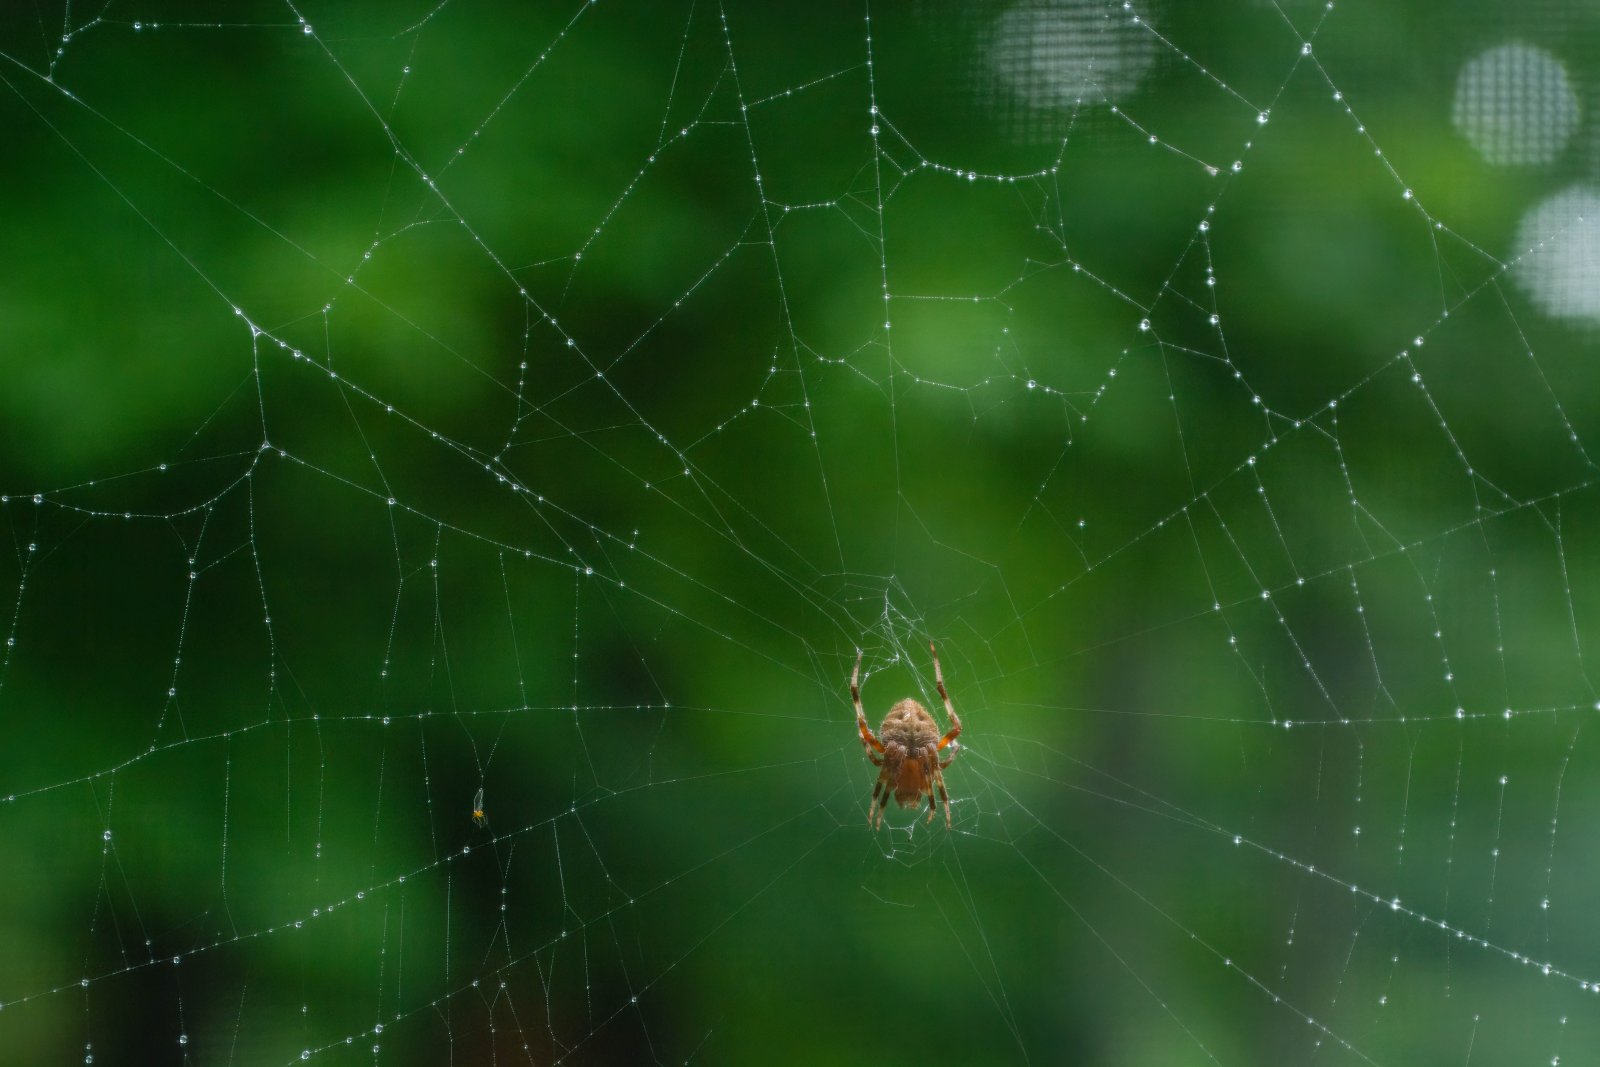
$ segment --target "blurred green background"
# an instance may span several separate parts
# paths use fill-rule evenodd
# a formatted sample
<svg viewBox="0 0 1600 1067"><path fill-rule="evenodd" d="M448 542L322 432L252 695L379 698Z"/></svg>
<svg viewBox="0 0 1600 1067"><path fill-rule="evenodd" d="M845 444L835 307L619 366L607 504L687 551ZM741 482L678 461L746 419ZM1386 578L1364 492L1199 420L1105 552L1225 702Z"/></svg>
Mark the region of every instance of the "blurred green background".
<svg viewBox="0 0 1600 1067"><path fill-rule="evenodd" d="M1600 872L1600 735L1590 663L1599 625L1600 284L1600 14L1582 4L941 2L841 4L114 3L92 10L42 1L0 14L4 125L0 395L0 1060L113 1063L1591 1063L1600 1044L1600 937L1589 917ZM909 694L933 706L931 640L966 728L948 780L953 827L896 809L876 834L846 680L861 648L869 719Z"/></svg>

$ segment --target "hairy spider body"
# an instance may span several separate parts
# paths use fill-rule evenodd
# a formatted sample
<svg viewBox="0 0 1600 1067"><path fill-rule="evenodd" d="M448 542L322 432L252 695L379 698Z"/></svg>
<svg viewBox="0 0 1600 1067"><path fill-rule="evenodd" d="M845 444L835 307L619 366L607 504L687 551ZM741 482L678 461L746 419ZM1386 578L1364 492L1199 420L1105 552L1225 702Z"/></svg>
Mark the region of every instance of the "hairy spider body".
<svg viewBox="0 0 1600 1067"><path fill-rule="evenodd" d="M890 709L877 733L884 750L886 772L892 762L900 766L892 784L895 799L901 807L913 806L919 803L924 792L932 792L924 760L919 758L906 758L911 754L937 750L937 744L942 732L926 708L915 699L907 698L899 701Z"/></svg>
<svg viewBox="0 0 1600 1067"><path fill-rule="evenodd" d="M954 743L962 726L945 689L936 650L930 642L937 687L952 725L943 735L929 711L915 699L905 698L892 705L876 736L868 725L860 700L859 681L861 658L860 652L851 678L851 692L860 736L870 762L881 768L868 810L869 825L875 829L880 826L890 794L901 807L915 807L925 793L928 798L928 821L935 813L935 789L943 803L947 827L951 824L949 800L941 774L955 756L940 761L940 752Z"/></svg>

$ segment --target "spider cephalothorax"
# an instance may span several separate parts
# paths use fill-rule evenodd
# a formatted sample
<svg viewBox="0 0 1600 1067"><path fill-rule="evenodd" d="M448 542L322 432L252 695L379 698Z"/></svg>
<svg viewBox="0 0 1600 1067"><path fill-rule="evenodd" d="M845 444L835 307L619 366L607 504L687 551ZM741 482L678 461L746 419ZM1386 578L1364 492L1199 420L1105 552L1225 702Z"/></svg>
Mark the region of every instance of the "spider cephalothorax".
<svg viewBox="0 0 1600 1067"><path fill-rule="evenodd" d="M936 684L952 727L941 735L938 725L925 707L910 697L894 703L880 727L879 735L874 735L863 712L859 688L861 656L859 652L851 680L851 693L861 740L871 762L881 768L869 808L869 827L881 826L883 811L891 794L900 806L916 806L925 792L928 797L928 818L931 822L935 811L934 789L943 803L948 828L950 824L950 805L941 774L955 756L940 761L940 752L956 741L962 726L945 689L936 649L930 642Z"/></svg>

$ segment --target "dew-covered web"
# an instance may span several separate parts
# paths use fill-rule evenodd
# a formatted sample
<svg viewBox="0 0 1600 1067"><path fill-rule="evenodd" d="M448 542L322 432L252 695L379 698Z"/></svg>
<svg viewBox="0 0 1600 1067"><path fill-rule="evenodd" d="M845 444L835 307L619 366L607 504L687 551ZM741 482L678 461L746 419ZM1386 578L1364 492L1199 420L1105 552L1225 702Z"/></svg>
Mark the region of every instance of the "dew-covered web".
<svg viewBox="0 0 1600 1067"><path fill-rule="evenodd" d="M114 0L13 6L0 29L7 148L0 421L0 1048L17 1062L375 1063L1593 1063L1600 1048L1600 698L1589 670L1600 615L1598 17L1577 4L1271 3L934 2L797 8L751 3L239 3L215 7ZM929 643L965 726L946 773L952 823L895 807L877 833L847 682L859 649L868 719L911 694L943 720Z"/></svg>

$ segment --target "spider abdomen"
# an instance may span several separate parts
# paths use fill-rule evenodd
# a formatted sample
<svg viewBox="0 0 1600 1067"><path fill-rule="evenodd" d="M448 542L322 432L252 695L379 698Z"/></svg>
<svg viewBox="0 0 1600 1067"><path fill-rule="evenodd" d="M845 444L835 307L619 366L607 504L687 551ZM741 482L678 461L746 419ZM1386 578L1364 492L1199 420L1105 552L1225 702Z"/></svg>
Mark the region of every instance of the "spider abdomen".
<svg viewBox="0 0 1600 1067"><path fill-rule="evenodd" d="M926 708L914 699L908 698L899 701L891 707L880 728L880 738L885 745L894 742L902 746L910 759L915 759L922 755L922 749L936 746L940 735L940 730Z"/></svg>
<svg viewBox="0 0 1600 1067"><path fill-rule="evenodd" d="M923 765L920 760L910 759L901 765L899 776L895 784L895 798L900 807L914 807L919 805L923 793L927 791L928 787Z"/></svg>

